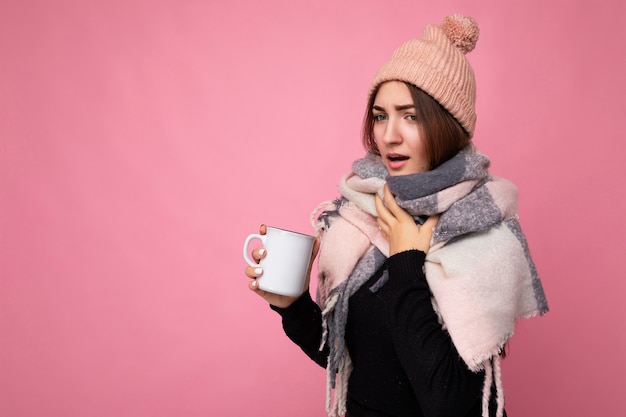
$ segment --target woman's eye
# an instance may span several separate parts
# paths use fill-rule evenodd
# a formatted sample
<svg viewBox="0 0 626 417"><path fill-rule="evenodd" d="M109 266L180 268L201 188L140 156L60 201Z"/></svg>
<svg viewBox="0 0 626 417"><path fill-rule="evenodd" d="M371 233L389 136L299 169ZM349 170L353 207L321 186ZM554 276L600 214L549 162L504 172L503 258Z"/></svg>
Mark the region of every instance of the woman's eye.
<svg viewBox="0 0 626 417"><path fill-rule="evenodd" d="M407 115L408 120L412 121L416 121L416 115L414 115L410 114L412 115Z"/></svg>
<svg viewBox="0 0 626 417"><path fill-rule="evenodd" d="M384 114L377 114L375 115L374 116L374 121L379 122L379 121L383 121L387 119L387 116Z"/></svg>

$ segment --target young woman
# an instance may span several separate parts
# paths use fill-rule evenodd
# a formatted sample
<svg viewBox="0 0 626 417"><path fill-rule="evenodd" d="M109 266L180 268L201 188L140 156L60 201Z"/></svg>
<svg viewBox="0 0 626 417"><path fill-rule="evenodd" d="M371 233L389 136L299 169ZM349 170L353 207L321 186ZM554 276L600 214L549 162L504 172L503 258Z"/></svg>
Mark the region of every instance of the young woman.
<svg viewBox="0 0 626 417"><path fill-rule="evenodd" d="M352 171L340 181L341 198L323 204L313 215L320 238L314 248L314 258L319 251L317 304L306 290L300 297L279 296L258 289L255 280L263 271L249 266L245 274L253 280L248 285L281 315L285 334L329 373L327 409L332 416L345 414L350 417L405 416L506 416L500 374L500 361L506 341L512 336L516 319L544 313L548 310L543 290L516 217L516 186L488 174L489 159L477 151L470 142L475 128L475 80L465 54L473 49L479 34L474 19L456 15L447 17L442 25L427 25L421 38L405 42L380 69L372 83L363 129L363 141L368 155L352 163ZM260 260L267 254L264 248L253 251L253 258Z"/></svg>

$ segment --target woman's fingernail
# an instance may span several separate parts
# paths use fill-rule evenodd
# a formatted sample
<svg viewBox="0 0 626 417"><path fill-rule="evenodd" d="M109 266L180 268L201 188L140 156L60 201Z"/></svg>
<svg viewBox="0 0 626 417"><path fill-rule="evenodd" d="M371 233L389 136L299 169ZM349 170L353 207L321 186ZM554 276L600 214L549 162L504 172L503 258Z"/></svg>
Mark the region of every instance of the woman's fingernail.
<svg viewBox="0 0 626 417"><path fill-rule="evenodd" d="M252 281L251 285L254 289L255 288L258 286L258 282L255 280L256 281Z"/></svg>
<svg viewBox="0 0 626 417"><path fill-rule="evenodd" d="M263 273L263 269L259 267L257 268L255 268L254 273L258 275L262 274Z"/></svg>
<svg viewBox="0 0 626 417"><path fill-rule="evenodd" d="M264 249L260 249L258 253L259 253L260 256L263 256L265 254L266 250Z"/></svg>

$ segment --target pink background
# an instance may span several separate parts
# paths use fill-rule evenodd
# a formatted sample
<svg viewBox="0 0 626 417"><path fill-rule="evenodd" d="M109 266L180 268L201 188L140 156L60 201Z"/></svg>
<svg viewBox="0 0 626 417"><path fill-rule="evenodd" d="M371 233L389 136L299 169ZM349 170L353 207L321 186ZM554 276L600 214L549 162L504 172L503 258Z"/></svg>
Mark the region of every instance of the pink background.
<svg viewBox="0 0 626 417"><path fill-rule="evenodd" d="M367 89L376 69L402 41L420 35L422 27L456 11L476 17L482 37L469 57L477 72L479 120L474 142L493 159L493 173L512 179L520 188L520 214L553 311L543 318L520 323L505 364L504 382L510 416L626 415L625 212L623 119L626 108L626 4L622 0L536 1L267 1L126 0L122 1L3 1L0 7L0 417L261 416L324 416L324 373L283 336L278 316L248 290L240 244L262 222L310 233L308 214L320 201L335 197L338 178L363 151L358 140Z"/></svg>

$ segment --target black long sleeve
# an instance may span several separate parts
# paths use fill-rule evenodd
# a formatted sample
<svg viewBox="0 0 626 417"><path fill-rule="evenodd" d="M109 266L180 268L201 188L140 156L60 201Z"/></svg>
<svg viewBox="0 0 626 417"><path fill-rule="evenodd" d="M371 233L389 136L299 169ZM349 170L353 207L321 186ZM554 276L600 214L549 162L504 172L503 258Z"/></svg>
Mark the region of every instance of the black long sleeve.
<svg viewBox="0 0 626 417"><path fill-rule="evenodd" d="M321 309L312 299L308 291L287 308L281 308L270 305L270 307L281 315L282 319L283 328L287 336L297 345L314 361L322 367L326 367L329 350L327 347L320 351L321 340L323 331L322 324Z"/></svg>

